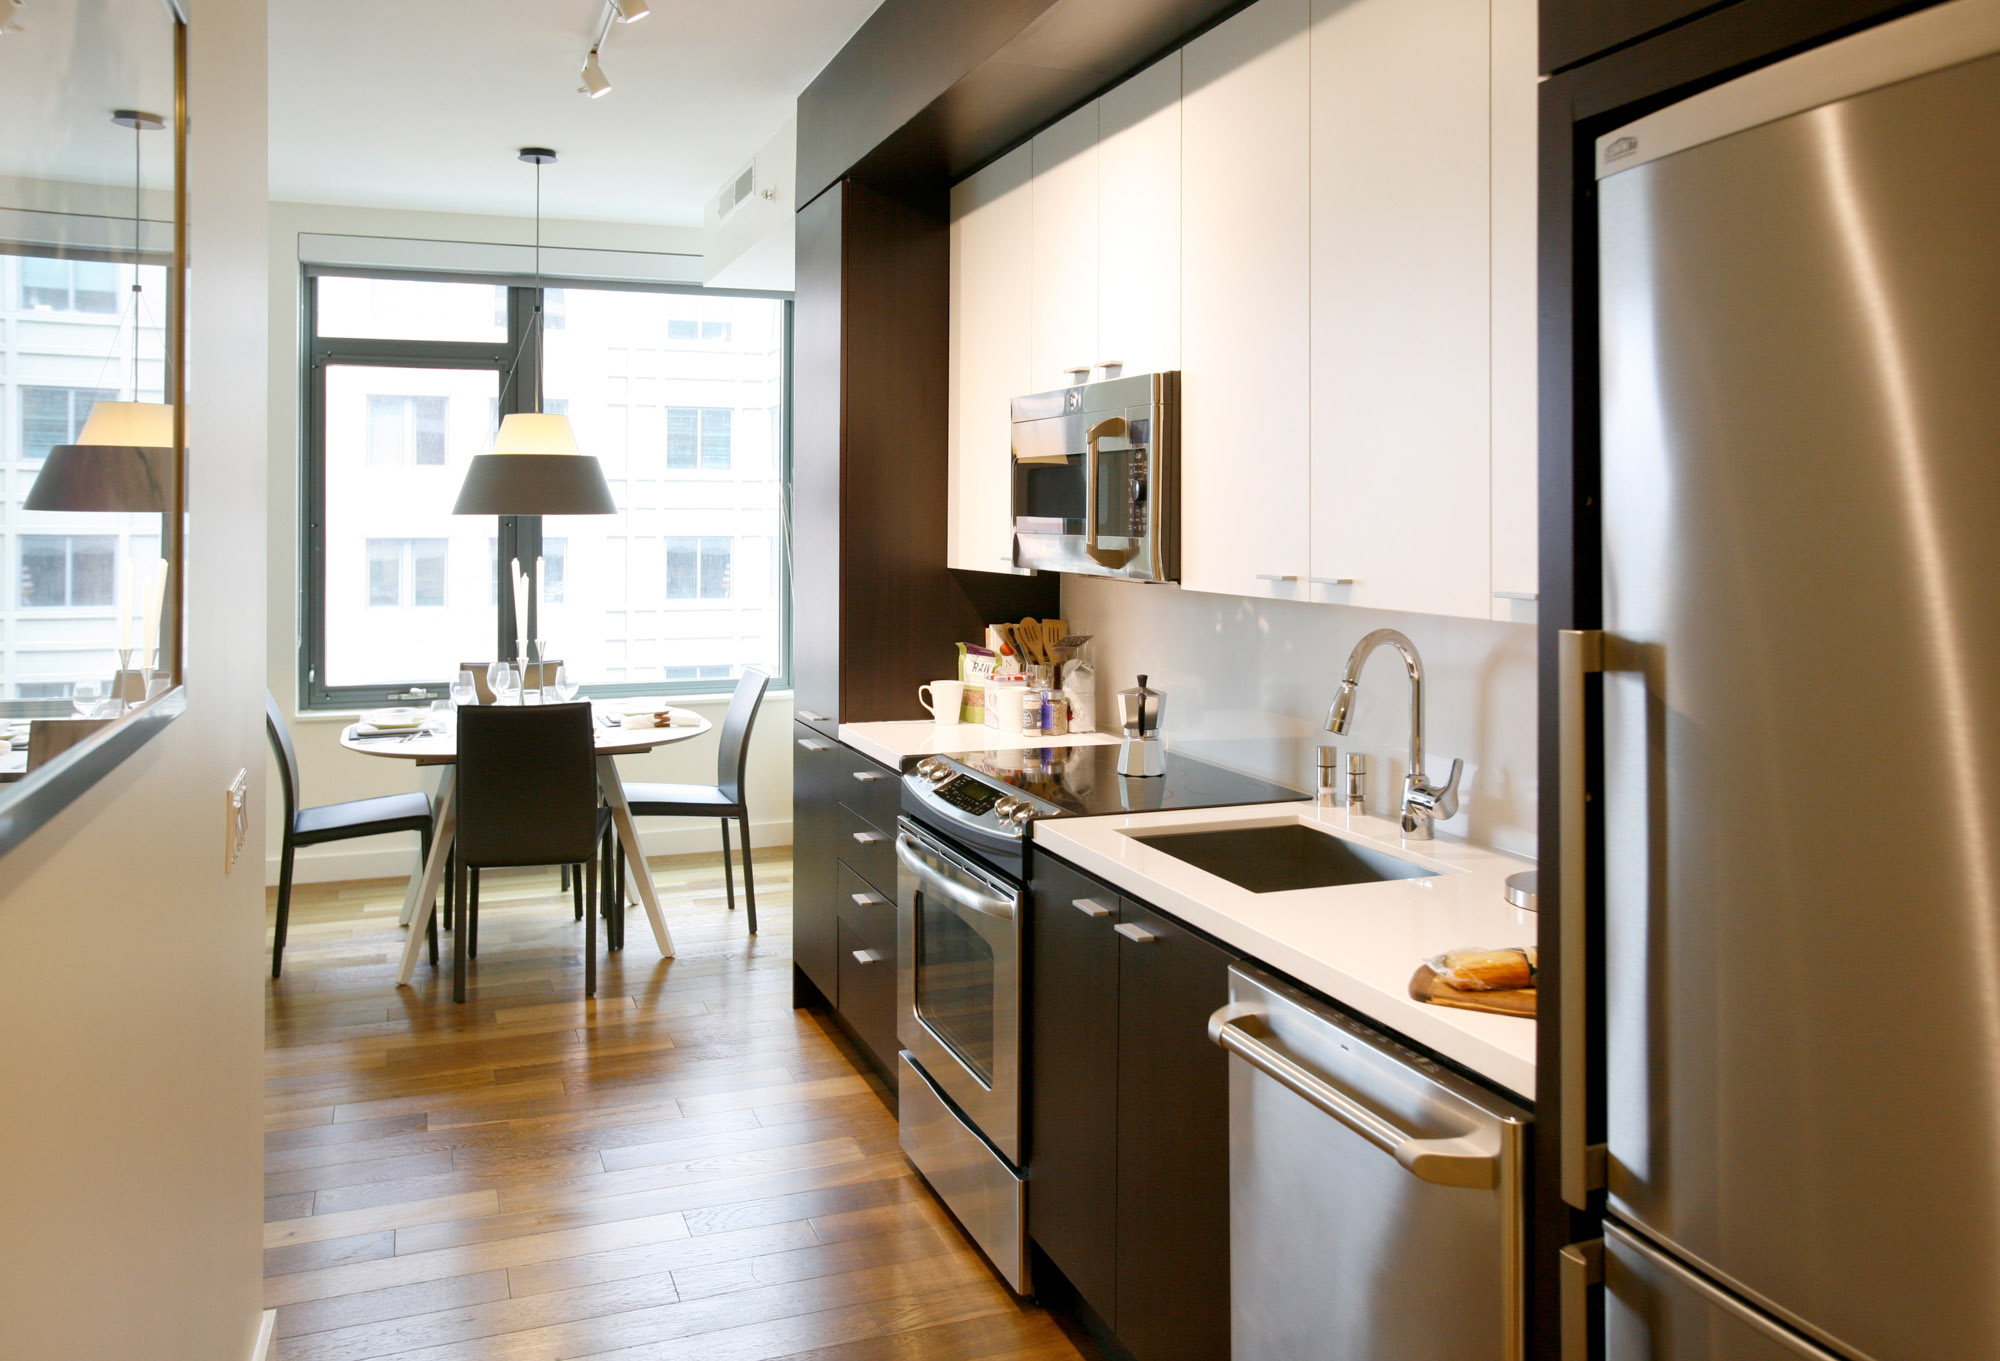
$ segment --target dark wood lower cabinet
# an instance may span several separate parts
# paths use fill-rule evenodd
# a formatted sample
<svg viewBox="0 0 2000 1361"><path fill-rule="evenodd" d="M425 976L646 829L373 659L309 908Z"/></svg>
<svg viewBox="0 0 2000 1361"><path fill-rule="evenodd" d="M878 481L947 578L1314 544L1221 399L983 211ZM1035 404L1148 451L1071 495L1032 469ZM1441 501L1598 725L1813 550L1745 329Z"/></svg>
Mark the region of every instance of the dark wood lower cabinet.
<svg viewBox="0 0 2000 1361"><path fill-rule="evenodd" d="M884 1071L894 1072L898 1045L896 1031L896 976L897 928L894 901L844 863L838 869L839 896L838 927L839 1009Z"/></svg>
<svg viewBox="0 0 2000 1361"><path fill-rule="evenodd" d="M1230 1355L1228 1056L1206 1036L1208 1016L1227 1002L1229 954L1172 920L1127 899L1122 900L1119 966L1117 1253L1117 1336L1139 1361L1217 1361Z"/></svg>
<svg viewBox="0 0 2000 1361"><path fill-rule="evenodd" d="M793 949L796 970L829 1004L838 997L837 868L839 746L804 723L794 723L794 909ZM799 995L795 986L795 1004L819 1000Z"/></svg>
<svg viewBox="0 0 2000 1361"><path fill-rule="evenodd" d="M1227 998L1227 970L1234 956L1189 929L1048 856L1037 856L1031 885L1028 1199L1031 1238L1135 1361L1221 1361L1229 1355L1228 1070L1226 1055L1206 1038L1207 1019Z"/></svg>

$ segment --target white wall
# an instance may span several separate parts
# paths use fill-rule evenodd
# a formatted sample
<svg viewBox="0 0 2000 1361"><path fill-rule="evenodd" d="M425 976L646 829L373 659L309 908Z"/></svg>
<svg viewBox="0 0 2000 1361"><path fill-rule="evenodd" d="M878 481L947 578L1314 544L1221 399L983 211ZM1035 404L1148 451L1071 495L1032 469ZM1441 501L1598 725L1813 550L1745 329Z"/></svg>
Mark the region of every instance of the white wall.
<svg viewBox="0 0 2000 1361"><path fill-rule="evenodd" d="M223 874L223 792L238 768L248 768L261 798L265 487L265 6L261 0L194 0L190 42L191 301L188 712L0 864L0 1092L0 1356L47 1361L139 1356L166 1361L245 1361L261 1315L261 1086L264 907L258 828L236 874Z"/></svg>
<svg viewBox="0 0 2000 1361"><path fill-rule="evenodd" d="M306 233L428 241L517 244L532 239L532 219L273 202L269 207L268 515L268 687L290 720L305 803L321 804L419 789L424 778L407 762L361 756L340 748L337 735L352 713L299 715L296 711L299 623L297 587L299 557L300 381L298 346L301 293L298 238ZM768 695L752 737L749 777L754 846L790 845L791 837L790 692ZM294 874L299 883L404 875L414 861L416 836L405 834L303 849ZM596 222L544 221L544 246L621 251L702 253L700 229ZM715 735L619 761L626 779L707 784L716 781ZM641 832L652 855L716 848L720 831L713 821L648 820ZM273 778L266 803L266 882L276 884L282 820L281 794ZM684 702L719 725L728 697Z"/></svg>
<svg viewBox="0 0 2000 1361"><path fill-rule="evenodd" d="M1316 604L1257 600L1065 575L1061 601L1070 632L1095 635L1090 654L1097 664L1099 728L1115 730L1114 694L1145 672L1152 687L1168 693L1163 728L1169 748L1309 791L1314 784L1315 748L1327 742L1369 755L1371 810L1396 808L1408 766L1409 688L1400 659L1390 650L1378 651L1362 674L1350 736L1336 740L1322 728L1353 644L1375 627L1397 627L1414 641L1426 669L1426 774L1442 780L1455 756L1465 760L1460 814L1440 829L1500 849L1533 856L1536 844L1536 671L1534 626Z"/></svg>

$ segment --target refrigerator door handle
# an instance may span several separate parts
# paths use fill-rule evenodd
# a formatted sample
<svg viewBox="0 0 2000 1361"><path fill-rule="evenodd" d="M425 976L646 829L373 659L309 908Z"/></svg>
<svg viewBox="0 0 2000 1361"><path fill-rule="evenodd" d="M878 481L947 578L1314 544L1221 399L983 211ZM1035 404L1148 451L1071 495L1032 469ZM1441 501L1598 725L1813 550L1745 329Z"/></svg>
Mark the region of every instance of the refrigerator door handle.
<svg viewBox="0 0 2000 1361"><path fill-rule="evenodd" d="M1591 1193L1605 1185L1605 1145L1589 1143L1589 924L1587 897L1587 748L1586 683L1588 675L1604 670L1605 639L1599 630L1558 630L1559 859L1558 870L1559 899L1560 1133L1560 1189L1563 1200L1577 1209L1589 1210Z"/></svg>
<svg viewBox="0 0 2000 1361"><path fill-rule="evenodd" d="M1500 1184L1501 1152L1470 1137L1426 1139L1410 1134L1330 1082L1249 1033L1242 1023L1263 1013L1255 1004L1231 1003L1217 1010L1208 1021L1210 1038L1388 1154L1413 1175L1432 1184L1488 1190Z"/></svg>
<svg viewBox="0 0 2000 1361"><path fill-rule="evenodd" d="M1601 1285L1603 1278L1604 1241L1600 1238L1564 1246L1559 1252L1560 1334L1560 1361L1592 1361L1591 1307L1593 1291Z"/></svg>

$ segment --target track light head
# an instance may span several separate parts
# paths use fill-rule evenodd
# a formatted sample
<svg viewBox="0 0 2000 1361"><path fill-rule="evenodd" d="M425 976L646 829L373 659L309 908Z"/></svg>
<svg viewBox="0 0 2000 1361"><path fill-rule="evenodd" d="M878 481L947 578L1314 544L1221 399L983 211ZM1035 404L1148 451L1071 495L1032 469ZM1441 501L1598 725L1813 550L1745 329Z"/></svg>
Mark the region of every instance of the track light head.
<svg viewBox="0 0 2000 1361"><path fill-rule="evenodd" d="M597 49L593 48L588 54L581 72L583 83L577 91L593 99L600 98L611 90L611 83L601 67Z"/></svg>
<svg viewBox="0 0 2000 1361"><path fill-rule="evenodd" d="M647 0L609 0L617 14L618 21L622 23L635 23L652 13Z"/></svg>

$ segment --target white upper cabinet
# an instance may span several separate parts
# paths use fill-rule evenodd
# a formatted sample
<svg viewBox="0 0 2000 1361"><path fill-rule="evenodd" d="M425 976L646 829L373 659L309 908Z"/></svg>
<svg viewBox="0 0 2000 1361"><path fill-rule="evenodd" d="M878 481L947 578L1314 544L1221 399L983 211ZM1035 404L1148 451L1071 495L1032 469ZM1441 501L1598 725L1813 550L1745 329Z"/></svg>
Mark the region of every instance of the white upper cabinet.
<svg viewBox="0 0 2000 1361"><path fill-rule="evenodd" d="M1121 362L1127 374L1177 369L1181 358L1181 280L1182 58L1179 51L1108 92L1099 101L1099 141L1097 151L1099 256L1098 363Z"/></svg>
<svg viewBox="0 0 2000 1361"><path fill-rule="evenodd" d="M1099 236L1098 140L1099 106L1094 100L1032 139L1033 256L1031 378L1024 392L1046 391L1070 383L1065 369L1094 367L1098 361Z"/></svg>
<svg viewBox="0 0 2000 1361"><path fill-rule="evenodd" d="M953 187L951 207L948 566L961 569L1012 573L1010 403L1013 397L1054 384L1033 382L1030 362L1033 206L1031 149L1024 145Z"/></svg>
<svg viewBox="0 0 2000 1361"><path fill-rule="evenodd" d="M1536 0L1492 0L1491 154L1492 158L1492 562L1493 618L1533 619L1531 600L1538 590L1537 191L1538 52Z"/></svg>
<svg viewBox="0 0 2000 1361"><path fill-rule="evenodd" d="M1313 598L1388 609L1479 617L1491 615L1491 494L1489 316L1488 10L1486 0L1312 0L1311 190L1312 552Z"/></svg>
<svg viewBox="0 0 2000 1361"><path fill-rule="evenodd" d="M1304 600L1310 563L1309 370L1309 128L1310 82L1308 0L1260 0L1183 48L1181 310L1182 430L1182 583L1189 589Z"/></svg>

